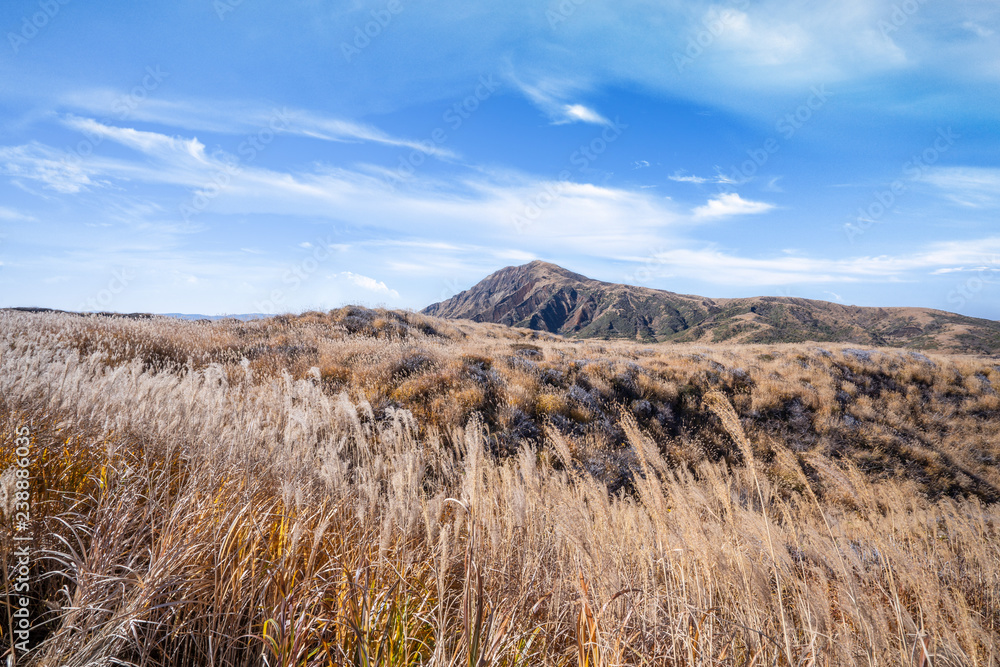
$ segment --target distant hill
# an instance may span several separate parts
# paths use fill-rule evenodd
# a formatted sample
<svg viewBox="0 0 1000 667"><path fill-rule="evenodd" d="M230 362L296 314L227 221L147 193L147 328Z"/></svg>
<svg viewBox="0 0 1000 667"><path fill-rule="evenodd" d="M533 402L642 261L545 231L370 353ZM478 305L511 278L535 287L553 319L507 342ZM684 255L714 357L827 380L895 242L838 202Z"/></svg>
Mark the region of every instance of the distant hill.
<svg viewBox="0 0 1000 667"><path fill-rule="evenodd" d="M550 263L535 261L524 265L504 268L492 274L468 290L424 309L422 313L438 317L496 323L556 333L571 337L683 342L693 341L763 343L817 341L991 354L1000 353L1000 322L924 308L882 308L847 306L835 303L791 297L763 297L717 299L594 280Z"/></svg>
<svg viewBox="0 0 1000 667"><path fill-rule="evenodd" d="M132 319L148 319L159 316L185 320L205 320L214 321L228 319L234 319L244 321L269 318L271 315L259 313L220 315L187 314L181 313L121 313L105 311L87 313L61 310L42 307L12 307L0 309L5 310L36 313L50 312L55 313L64 313L83 316L90 315L113 317L122 317Z"/></svg>
<svg viewBox="0 0 1000 667"><path fill-rule="evenodd" d="M185 320L208 320L213 321L227 319L234 319L244 321L263 319L273 316L267 314L257 313L218 315L188 314L180 313L161 313L162 316Z"/></svg>

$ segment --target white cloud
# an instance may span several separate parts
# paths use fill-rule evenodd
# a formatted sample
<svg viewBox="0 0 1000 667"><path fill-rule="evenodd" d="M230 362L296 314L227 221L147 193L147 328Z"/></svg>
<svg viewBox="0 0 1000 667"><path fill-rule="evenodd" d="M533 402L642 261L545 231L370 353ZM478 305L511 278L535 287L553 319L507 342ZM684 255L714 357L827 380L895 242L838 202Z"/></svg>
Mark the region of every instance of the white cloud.
<svg viewBox="0 0 1000 667"><path fill-rule="evenodd" d="M34 181L60 194L77 194L86 190L107 189L116 181L122 183L134 181L175 185L191 188L207 187L221 174L229 174L233 171L232 158L227 161L206 154L204 145L195 138L187 139L151 132L106 125L90 119L71 117L64 120L65 124L86 133L92 149L107 140L123 145L152 159L138 161L133 159L104 157L95 150L87 155L66 152L35 142L19 146L0 147L0 173L9 176L13 183L24 186L24 181ZM141 202L137 206L150 207L151 202Z"/></svg>
<svg viewBox="0 0 1000 667"><path fill-rule="evenodd" d="M735 179L725 175L719 167L716 167L716 175L712 182L725 185L741 185L749 182L750 178L745 176Z"/></svg>
<svg viewBox="0 0 1000 667"><path fill-rule="evenodd" d="M767 183L762 189L767 192L773 192L780 193L785 191L777 184L784 176L776 176L769 179Z"/></svg>
<svg viewBox="0 0 1000 667"><path fill-rule="evenodd" d="M750 181L749 177L736 180L727 175L722 172L721 168L716 167L716 175L713 177L702 177L695 175L688 175L682 170L675 171L672 175L668 176L668 179L676 182L680 182L698 184L710 183L724 185L742 185Z"/></svg>
<svg viewBox="0 0 1000 667"><path fill-rule="evenodd" d="M465 245L461 245L440 241L426 241L386 239L367 241L362 244L377 247L402 247L432 250L444 250L448 251L471 250L475 249L475 246Z"/></svg>
<svg viewBox="0 0 1000 667"><path fill-rule="evenodd" d="M680 182L685 182L699 184L707 183L709 179L693 175L684 175L682 172L678 171L672 175L668 176L669 180Z"/></svg>
<svg viewBox="0 0 1000 667"><path fill-rule="evenodd" d="M696 219L717 218L735 215L758 214L767 212L775 208L773 204L748 200L744 200L738 193L723 193L711 199L704 205L695 208L692 212Z"/></svg>
<svg viewBox="0 0 1000 667"><path fill-rule="evenodd" d="M310 112L295 110L286 110L282 113L288 122L283 131L303 136L338 142L369 142L415 150L444 159L458 159L458 154L451 150L436 144L429 138L422 140L417 140L394 137L372 126L345 120L327 117Z"/></svg>
<svg viewBox="0 0 1000 667"><path fill-rule="evenodd" d="M665 274L674 274L721 285L756 285L767 286L796 284L882 282L916 279L915 272L931 272L941 274L964 269L946 268L959 264L974 264L976 268L972 270L1000 268L1000 236L964 241L932 244L922 251L900 256L865 256L834 259L802 256L778 256L759 258L744 257L713 248L673 248L654 253L650 258L631 258L647 266L652 265Z"/></svg>
<svg viewBox="0 0 1000 667"><path fill-rule="evenodd" d="M969 20L962 23L962 27L980 37L986 38L992 36L995 32L993 29L987 28L973 21Z"/></svg>
<svg viewBox="0 0 1000 667"><path fill-rule="evenodd" d="M943 191L947 198L961 205L973 208L985 208L1000 205L1000 169L976 167L943 167L930 169L924 176L923 180Z"/></svg>
<svg viewBox="0 0 1000 667"><path fill-rule="evenodd" d="M514 218L529 215L532 208L539 205L537 214L522 231L524 241L563 240L568 243L590 243L595 236L615 244L630 243L629 233L641 234L682 216L658 198L634 192L579 183L540 181L522 173L475 170L471 176L439 181L419 173L404 185L390 190L382 179L346 169L320 168L312 171L293 173L270 170L247 164L211 202L213 212L228 214L270 213L351 219L368 224L382 224L408 231L423 225L430 229L449 229L462 234L517 234ZM163 183L202 187L226 165L209 156L207 165L193 165L185 151L160 151L157 147L171 144L165 140L138 143L165 162L155 169L142 170L136 162L114 165L108 175L148 178ZM469 228L470 220L476 220L478 229ZM129 164L138 167L129 174Z"/></svg>
<svg viewBox="0 0 1000 667"><path fill-rule="evenodd" d="M769 117L810 86L821 82L831 86L878 76L919 63L925 68L949 73L966 55L970 62L987 63L996 52L984 42L971 54L946 53L941 47L949 40L936 30L912 30L916 22L948 25L959 24L973 10L950 7L948 13L924 4L919 17L907 17L911 24L885 37L878 22L891 22L899 0L819 0L794 6L775 0L744 2L673 2L651 3L640 0L624 0L575 14L564 30L555 31L532 65L540 71L587 71L592 85L640 86L681 97ZM983 65L979 73L996 82L998 70ZM525 11L519 2L510 4L510 13ZM747 99L742 93L753 91L754 99Z"/></svg>
<svg viewBox="0 0 1000 667"><path fill-rule="evenodd" d="M21 213L13 209L5 207L0 207L0 220L15 221L35 221L34 217Z"/></svg>
<svg viewBox="0 0 1000 667"><path fill-rule="evenodd" d="M146 209L159 220L183 217L180 208L199 194L208 201L207 213L214 215L277 215L350 222L378 228L389 234L410 233L419 228L432 237L509 247L544 256L549 247L565 247L568 253L621 252L647 243L687 217L672 201L641 190L633 191L581 183L542 180L520 172L473 168L445 180L419 171L410 180L390 187L383 178L359 171L321 166L295 172L266 169L255 163L242 164L234 171L226 155L206 153L198 141L90 122L85 125L95 135L139 151L139 157L88 159L80 183L100 182L122 188L136 180L163 187L150 195L158 205ZM15 170L22 175L29 165L22 159ZM36 145L35 154L54 150ZM213 185L225 173L224 187ZM102 200L108 205L110 195L104 194ZM0 149L14 155L17 149Z"/></svg>
<svg viewBox="0 0 1000 667"><path fill-rule="evenodd" d="M72 161L68 155L50 147L33 142L23 146L0 147L0 173L9 176L15 184L21 184L24 179L40 182L48 189L64 194L73 194L103 184L94 178L99 169L91 164L85 164L80 160Z"/></svg>
<svg viewBox="0 0 1000 667"><path fill-rule="evenodd" d="M581 86L575 82L544 79L534 86L524 83L511 73L510 78L526 97L550 117L552 123L556 125L582 122L603 125L611 125L610 121L593 109L580 103L569 103L566 98L577 95Z"/></svg>
<svg viewBox="0 0 1000 667"><path fill-rule="evenodd" d="M837 302L843 303L844 301L843 297L839 294L833 291L825 290L823 294L828 294Z"/></svg>
<svg viewBox="0 0 1000 667"><path fill-rule="evenodd" d="M581 104L567 104L562 106L562 112L567 122L579 121L596 124L611 124L608 120L595 111Z"/></svg>
<svg viewBox="0 0 1000 667"><path fill-rule="evenodd" d="M183 139L158 133L106 125L92 119L69 116L64 122L68 127L80 131L93 141L107 139L147 154L162 157L182 153L202 164L207 164L208 159L205 153L205 146L195 138Z"/></svg>
<svg viewBox="0 0 1000 667"><path fill-rule="evenodd" d="M937 266L978 265L985 263L994 266L1000 266L1000 237L987 237L987 238L957 241L938 242L933 244L923 253L913 256L914 268L920 268Z"/></svg>
<svg viewBox="0 0 1000 667"><path fill-rule="evenodd" d="M323 82L338 86L345 105L363 106L363 112L397 110L400 98L418 104L456 99L482 72L493 71L504 57L532 73L524 79L544 91L537 78L567 78L584 71L587 79L576 86L590 90L642 88L771 119L810 86L825 83L846 92L838 105L850 104L847 91L856 92L861 109L869 105L868 87L896 73L925 72L937 83L934 98L952 101L975 98L969 83L996 84L1000 79L996 39L976 37L998 28L988 1L940 3L919 2L916 14L899 14L900 0L816 0L799 4L776 0L686 2L635 0L589 3L556 30L547 29L536 2L513 0L506 3L477 6L447 2L422 5L410 19L412 29L393 34L393 53L407 67L334 71ZM251 104L161 101L150 96L128 116L143 121L156 115L171 121L232 128L234 118L259 118ZM66 103L87 104L99 115L106 113L119 91L99 91ZM344 28L334 11L313 19L338 43ZM916 96L905 94L906 109L936 117L941 109L937 104L916 104ZM679 73L673 63L693 44L697 55L694 67ZM373 0L357 1L359 17L378 7ZM557 94L559 104L575 104L581 99ZM728 15L719 30L717 14ZM988 100L980 95L978 102L984 107Z"/></svg>
<svg viewBox="0 0 1000 667"><path fill-rule="evenodd" d="M258 105L231 101L145 99L142 104L131 107L125 117L119 116L119 120L150 122L187 130L229 134L256 134L265 130L336 142L367 142L417 150L444 159L455 159L459 157L454 151L427 141L393 136L371 125L296 108L263 108ZM123 93L103 89L74 93L64 98L63 103L71 108L98 115L111 114L123 98Z"/></svg>
<svg viewBox="0 0 1000 667"><path fill-rule="evenodd" d="M420 230L425 246L399 250L401 255L426 254L428 263L438 262L444 252L497 257L506 251L511 259L550 255L552 247L560 247L565 255L594 256L635 253L671 237L676 226L691 217L671 201L645 190L626 190L581 183L542 180L515 171L470 170L467 176L440 181L420 172L403 186L389 189L382 179L355 171L322 167L296 172L275 171L247 163L210 199L209 213L216 216L276 215L314 220L334 219L378 229L391 237ZM87 162L89 178L113 185L138 180L170 188L156 191L163 204L146 208L158 220L179 217L179 206L191 199L192 192L205 191L213 176L223 172L226 166L219 156L206 154L201 144L194 140L107 126L91 121L87 130L132 148L151 160L140 158ZM241 255L245 257L257 250L249 247ZM463 275L474 269L462 264ZM753 207L757 203L745 202L741 208ZM378 289L377 282L364 284ZM447 246L437 239L449 239Z"/></svg>
<svg viewBox="0 0 1000 667"><path fill-rule="evenodd" d="M353 284L363 289L374 292L388 295L394 299L401 297L397 291L388 287L385 283L370 277L346 271L339 274Z"/></svg>
<svg viewBox="0 0 1000 667"><path fill-rule="evenodd" d="M1000 259L995 265L984 265L968 267L950 267L942 268L932 271L930 275L944 275L954 273L976 273L980 274L988 272L1000 272Z"/></svg>
<svg viewBox="0 0 1000 667"><path fill-rule="evenodd" d="M746 65L771 67L797 63L810 46L811 37L801 25L796 23L782 22L771 17L760 16L752 18L747 13L732 9L718 9L712 6L702 18L702 25L721 24L718 40L720 48L727 49L739 56Z"/></svg>

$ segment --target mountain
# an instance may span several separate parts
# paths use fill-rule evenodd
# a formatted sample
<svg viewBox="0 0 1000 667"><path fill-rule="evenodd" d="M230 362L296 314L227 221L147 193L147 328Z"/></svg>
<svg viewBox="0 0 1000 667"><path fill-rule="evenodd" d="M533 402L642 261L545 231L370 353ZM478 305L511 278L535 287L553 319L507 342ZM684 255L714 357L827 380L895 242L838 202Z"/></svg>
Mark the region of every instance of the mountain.
<svg viewBox="0 0 1000 667"><path fill-rule="evenodd" d="M814 341L994 354L1000 352L1000 322L924 308L882 308L847 306L835 303L791 297L762 297L717 299L594 280L550 263L535 261L528 264L501 269L468 290L422 310L424 314L445 318L490 322L551 332L571 337L683 342L688 341L762 343Z"/></svg>

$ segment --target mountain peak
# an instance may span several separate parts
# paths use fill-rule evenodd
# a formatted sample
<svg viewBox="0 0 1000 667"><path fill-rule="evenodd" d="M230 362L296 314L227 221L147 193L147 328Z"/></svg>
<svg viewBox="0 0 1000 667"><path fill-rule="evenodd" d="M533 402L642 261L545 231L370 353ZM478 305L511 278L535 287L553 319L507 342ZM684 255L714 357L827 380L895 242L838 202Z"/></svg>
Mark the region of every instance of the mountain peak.
<svg viewBox="0 0 1000 667"><path fill-rule="evenodd" d="M922 308L863 308L790 297L757 297L719 300L635 286L597 281L549 262L537 260L525 264L500 269L469 289L423 310L425 314L447 318L489 322L546 331L579 338L628 339L645 341L774 343L812 341L939 349L990 354L1000 351L1000 323Z"/></svg>
<svg viewBox="0 0 1000 667"><path fill-rule="evenodd" d="M573 280L585 281L590 279L585 276L571 271L559 265L541 260L534 260L523 265L506 267L495 273L511 272L522 273L540 277L551 276L556 276Z"/></svg>
<svg viewBox="0 0 1000 667"><path fill-rule="evenodd" d="M523 265L506 267L491 274L475 286L445 301L429 306L424 313L441 317L493 322L583 337L598 337L654 339L676 332L683 322L695 315L693 303L698 299L644 288L597 281L550 262L536 260ZM672 300L670 308L663 308L658 299ZM666 321L678 323L669 326Z"/></svg>

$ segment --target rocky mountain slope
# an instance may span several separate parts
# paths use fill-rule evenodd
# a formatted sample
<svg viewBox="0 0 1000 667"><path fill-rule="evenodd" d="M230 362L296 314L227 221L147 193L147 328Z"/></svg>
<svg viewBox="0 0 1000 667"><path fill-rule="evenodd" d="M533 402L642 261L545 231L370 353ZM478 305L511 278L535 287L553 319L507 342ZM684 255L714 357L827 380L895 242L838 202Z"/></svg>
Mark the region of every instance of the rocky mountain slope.
<svg viewBox="0 0 1000 667"><path fill-rule="evenodd" d="M723 341L757 343L817 341L932 349L987 354L1000 353L1000 322L924 308L879 308L848 306L835 303L790 297L760 297L729 299L715 299L641 287L597 281L547 262L536 261L523 265L501 269L468 290L421 311L439 317L498 323L561 334L569 337L623 339L657 342Z"/></svg>

